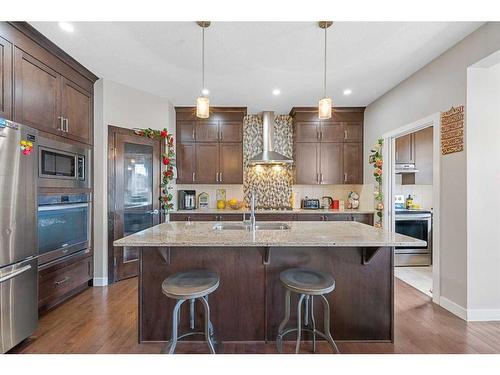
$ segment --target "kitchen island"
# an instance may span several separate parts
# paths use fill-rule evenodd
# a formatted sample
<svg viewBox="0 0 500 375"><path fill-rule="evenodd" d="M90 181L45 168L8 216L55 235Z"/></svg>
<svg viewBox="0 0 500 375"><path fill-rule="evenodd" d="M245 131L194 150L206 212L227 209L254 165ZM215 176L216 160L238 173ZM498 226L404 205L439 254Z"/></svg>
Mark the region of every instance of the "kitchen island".
<svg viewBox="0 0 500 375"><path fill-rule="evenodd" d="M335 340L376 341L393 341L393 304L393 247L424 245L422 241L355 222L296 222L285 222L288 229L269 230L261 227L254 231L236 227L235 223L201 222L178 222L164 223L113 242L115 246L139 247L140 257L139 286L139 342L166 341L170 339L172 313L174 301L162 295L161 283L167 276L180 271L203 268L218 272L220 276L220 286L210 297L211 314L217 337L221 341L273 341L284 314L284 291L279 281L279 272L292 267L307 267L331 273L337 282L335 291L326 296L332 308L331 319L332 334ZM183 309L181 321L181 330L188 330L188 309ZM315 314L320 320L322 315L321 305L315 304ZM201 306L197 306L197 324L202 322ZM286 339L294 339L292 334Z"/></svg>

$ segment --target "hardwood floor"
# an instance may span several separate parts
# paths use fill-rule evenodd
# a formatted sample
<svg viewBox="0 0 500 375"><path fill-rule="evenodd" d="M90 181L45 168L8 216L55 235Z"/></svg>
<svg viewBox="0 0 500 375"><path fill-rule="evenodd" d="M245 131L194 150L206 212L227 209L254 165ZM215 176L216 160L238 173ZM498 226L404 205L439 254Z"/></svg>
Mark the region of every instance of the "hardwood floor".
<svg viewBox="0 0 500 375"><path fill-rule="evenodd" d="M155 343L141 344L137 343L137 278L119 282L108 287L94 287L84 292L41 317L38 328L32 337L14 348L10 353L160 353L165 344ZM483 322L467 323L431 302L429 297L396 278L395 285L395 343L362 343L342 342L338 343L340 351L346 353L500 353L500 322ZM224 343L222 353L275 353L275 343ZM177 348L179 353L207 353L204 343L180 342ZM321 342L318 347L319 353L331 353L329 347ZM305 343L302 347L304 354L310 350L310 343ZM293 342L285 346L285 351L292 352Z"/></svg>

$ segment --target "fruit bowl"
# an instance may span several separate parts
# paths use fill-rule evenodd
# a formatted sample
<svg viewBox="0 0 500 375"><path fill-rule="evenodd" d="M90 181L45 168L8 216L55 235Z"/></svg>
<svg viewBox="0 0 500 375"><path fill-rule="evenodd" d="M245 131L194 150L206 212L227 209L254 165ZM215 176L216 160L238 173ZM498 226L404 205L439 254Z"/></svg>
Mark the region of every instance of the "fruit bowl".
<svg viewBox="0 0 500 375"><path fill-rule="evenodd" d="M227 202L229 207L234 210L238 210L242 208L242 203L244 202L237 201L233 201L231 200Z"/></svg>

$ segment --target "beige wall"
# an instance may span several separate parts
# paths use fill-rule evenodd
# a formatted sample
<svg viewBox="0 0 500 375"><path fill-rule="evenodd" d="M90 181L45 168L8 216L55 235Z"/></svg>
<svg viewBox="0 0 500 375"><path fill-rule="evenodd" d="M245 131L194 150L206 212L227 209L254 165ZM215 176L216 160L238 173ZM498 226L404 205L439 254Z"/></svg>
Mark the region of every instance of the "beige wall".
<svg viewBox="0 0 500 375"><path fill-rule="evenodd" d="M145 128L162 129L166 127L170 132L175 132L175 114L173 106L168 99L155 96L150 94L112 81L101 79L95 83L94 126L94 184L95 188L94 199L94 285L107 285L108 266L107 259L108 254L107 237L107 167L108 149L107 126L111 125L126 128Z"/></svg>
<svg viewBox="0 0 500 375"><path fill-rule="evenodd" d="M468 320L500 320L500 196L497 191L500 183L500 51L475 66L469 69L467 80L467 166L467 274L467 314Z"/></svg>
<svg viewBox="0 0 500 375"><path fill-rule="evenodd" d="M500 23L494 22L484 25L420 70L368 106L365 112L365 155L369 155L371 146L384 133L435 113L447 110L452 106L466 105L466 88L467 68L488 55L500 49ZM441 297L460 308L465 308L467 304L466 267L467 256L466 219L466 181L466 151L442 156L441 186ZM372 181L371 166L366 162L364 168L366 184Z"/></svg>

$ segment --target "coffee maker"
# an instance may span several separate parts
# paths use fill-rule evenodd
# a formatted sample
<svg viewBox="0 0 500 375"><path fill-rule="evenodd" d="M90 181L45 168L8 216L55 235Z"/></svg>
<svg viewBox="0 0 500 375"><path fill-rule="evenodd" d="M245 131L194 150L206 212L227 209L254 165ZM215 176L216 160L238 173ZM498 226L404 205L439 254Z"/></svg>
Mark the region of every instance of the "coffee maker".
<svg viewBox="0 0 500 375"><path fill-rule="evenodd" d="M180 210L192 210L196 208L196 191L194 190L179 190L178 195L178 206Z"/></svg>

